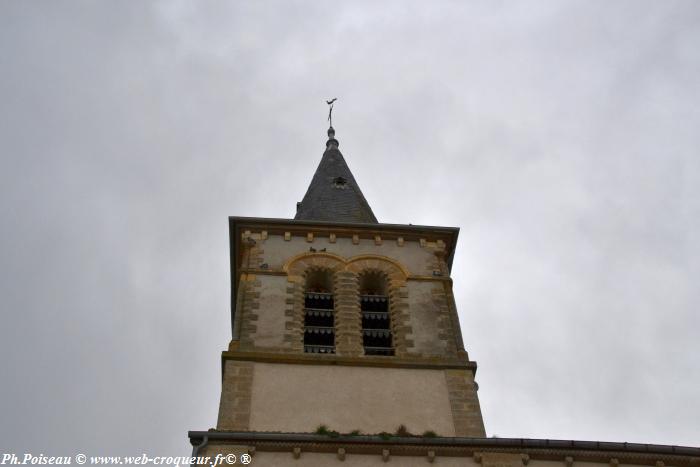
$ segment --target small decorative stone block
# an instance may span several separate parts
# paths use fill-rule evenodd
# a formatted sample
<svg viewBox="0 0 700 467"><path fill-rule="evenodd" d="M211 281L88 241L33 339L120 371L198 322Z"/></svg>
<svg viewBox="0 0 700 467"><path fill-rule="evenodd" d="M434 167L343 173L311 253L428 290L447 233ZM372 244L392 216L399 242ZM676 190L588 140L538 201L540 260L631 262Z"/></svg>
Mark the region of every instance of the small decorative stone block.
<svg viewBox="0 0 700 467"><path fill-rule="evenodd" d="M381 245L382 243L382 241L381 236L377 235L374 238L375 245Z"/></svg>
<svg viewBox="0 0 700 467"><path fill-rule="evenodd" d="M619 464L619 460L616 458L611 458L609 463L610 465L610 467L617 467Z"/></svg>
<svg viewBox="0 0 700 467"><path fill-rule="evenodd" d="M294 447L292 452L294 459L299 459L301 455L301 448L299 447Z"/></svg>
<svg viewBox="0 0 700 467"><path fill-rule="evenodd" d="M443 240L437 240L436 242L436 246L440 249L444 249L445 248L445 244Z"/></svg>
<svg viewBox="0 0 700 467"><path fill-rule="evenodd" d="M564 460L565 463L567 467L572 467L574 461L572 456L566 456Z"/></svg>
<svg viewBox="0 0 700 467"><path fill-rule="evenodd" d="M402 237L398 237L397 240L397 245L401 247L402 246L404 246L404 238Z"/></svg>
<svg viewBox="0 0 700 467"><path fill-rule="evenodd" d="M477 453L474 453L474 460L479 463L484 467L522 467L526 461L526 455L521 453L489 452L481 452Z"/></svg>
<svg viewBox="0 0 700 467"><path fill-rule="evenodd" d="M284 235L284 240L286 241L290 241L291 239L291 232L285 232Z"/></svg>
<svg viewBox="0 0 700 467"><path fill-rule="evenodd" d="M665 467L665 463L662 461L658 461L655 463L656 467Z"/></svg>
<svg viewBox="0 0 700 467"><path fill-rule="evenodd" d="M336 243L336 234L331 233L329 236L329 242L332 243Z"/></svg>
<svg viewBox="0 0 700 467"><path fill-rule="evenodd" d="M314 234L312 233L307 233L306 241L309 242L313 242L314 236Z"/></svg>
<svg viewBox="0 0 700 467"><path fill-rule="evenodd" d="M427 246L427 240L422 238L420 240L419 239L420 247L424 247L423 248Z"/></svg>
<svg viewBox="0 0 700 467"><path fill-rule="evenodd" d="M268 232L266 230L262 230L264 231L261 231L261 238L262 240L266 240L268 237Z"/></svg>
<svg viewBox="0 0 700 467"><path fill-rule="evenodd" d="M427 452L427 459L429 463L433 463L435 459L435 451L431 450Z"/></svg>
<svg viewBox="0 0 700 467"><path fill-rule="evenodd" d="M530 459L529 455L527 454L522 454L522 461L524 465L527 465L529 463Z"/></svg>
<svg viewBox="0 0 700 467"><path fill-rule="evenodd" d="M344 448L339 448L337 452L337 458L342 461L344 461L345 460L346 452Z"/></svg>
<svg viewBox="0 0 700 467"><path fill-rule="evenodd" d="M388 462L390 458L390 451L387 449L383 449L382 452L382 459L384 462Z"/></svg>
<svg viewBox="0 0 700 467"><path fill-rule="evenodd" d="M353 235L352 238L352 243L356 245L359 244L359 235Z"/></svg>

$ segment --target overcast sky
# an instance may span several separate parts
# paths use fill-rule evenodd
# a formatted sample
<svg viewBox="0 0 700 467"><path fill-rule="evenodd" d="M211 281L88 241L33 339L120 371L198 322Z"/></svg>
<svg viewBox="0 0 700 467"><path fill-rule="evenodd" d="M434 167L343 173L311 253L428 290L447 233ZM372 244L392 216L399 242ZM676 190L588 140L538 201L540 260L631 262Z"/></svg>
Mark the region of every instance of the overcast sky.
<svg viewBox="0 0 700 467"><path fill-rule="evenodd" d="M380 222L461 227L453 274L465 345L478 366L477 382L488 435L700 445L700 235L700 2L694 1L273 2L1 1L0 6L0 298L2 306L0 437L2 452L178 455L190 453L186 430L206 430L216 424L220 385L220 353L230 341L228 215L292 218L324 150L328 98L338 97L333 120L343 154Z"/></svg>

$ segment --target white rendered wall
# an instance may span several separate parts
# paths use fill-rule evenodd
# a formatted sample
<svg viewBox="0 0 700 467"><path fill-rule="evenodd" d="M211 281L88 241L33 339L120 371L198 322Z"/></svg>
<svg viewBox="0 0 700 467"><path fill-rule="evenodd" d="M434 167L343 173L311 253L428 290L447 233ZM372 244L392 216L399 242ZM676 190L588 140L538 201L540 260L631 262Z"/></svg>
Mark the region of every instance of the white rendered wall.
<svg viewBox="0 0 700 467"><path fill-rule="evenodd" d="M398 426L403 424L413 433L419 434L431 430L442 436L455 436L446 381L443 370L427 370L342 366L254 363L250 423L250 431L314 432L319 425L326 425L330 429L346 433L356 430L369 434L384 432L395 432Z"/></svg>

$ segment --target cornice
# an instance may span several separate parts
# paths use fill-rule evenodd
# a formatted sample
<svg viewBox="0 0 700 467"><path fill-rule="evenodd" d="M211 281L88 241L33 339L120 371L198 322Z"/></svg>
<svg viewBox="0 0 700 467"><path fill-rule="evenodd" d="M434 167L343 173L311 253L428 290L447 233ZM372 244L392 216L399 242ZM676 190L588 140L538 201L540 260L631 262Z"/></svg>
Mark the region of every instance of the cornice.
<svg viewBox="0 0 700 467"><path fill-rule="evenodd" d="M346 357L330 354L299 354L252 351L229 350L222 352L222 365L226 360L247 361L266 363L316 365L329 365L348 366L394 368L429 369L441 370L452 369L470 370L475 375L478 364L465 358L454 357L456 358L430 357L415 358L391 356L372 356Z"/></svg>
<svg viewBox="0 0 700 467"><path fill-rule="evenodd" d="M240 230L248 227L267 230L275 233L287 231L299 233L314 230L336 233L340 232L349 234L357 232L364 232L368 234L378 233L377 234L401 236L408 238L418 238L423 234L429 234L436 237L443 236L449 237L459 233L459 228L455 227L396 224L374 223L347 223L285 219L229 216L229 221L235 223Z"/></svg>

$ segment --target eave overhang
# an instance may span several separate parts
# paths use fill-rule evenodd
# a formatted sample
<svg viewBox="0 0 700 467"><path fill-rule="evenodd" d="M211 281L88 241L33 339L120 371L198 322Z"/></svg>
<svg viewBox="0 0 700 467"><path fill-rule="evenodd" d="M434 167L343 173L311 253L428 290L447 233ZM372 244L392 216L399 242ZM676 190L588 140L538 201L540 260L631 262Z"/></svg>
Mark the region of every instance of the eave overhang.
<svg viewBox="0 0 700 467"><path fill-rule="evenodd" d="M246 445L258 451L290 451L297 446L304 452L335 453L342 447L348 454L381 455L383 449L388 449L392 455L424 456L431 450L435 456L456 457L469 457L491 452L521 454L527 459L564 461L568 456L579 462L595 462L610 465L611 459L616 459L622 464L655 465L660 461L667 465L682 466L696 466L700 464L700 447L616 442L539 439L505 438L426 437L410 436L348 435L338 434L333 436L306 433L248 432L211 431L190 431L188 435L195 451L205 444L227 444Z"/></svg>

